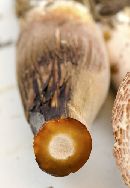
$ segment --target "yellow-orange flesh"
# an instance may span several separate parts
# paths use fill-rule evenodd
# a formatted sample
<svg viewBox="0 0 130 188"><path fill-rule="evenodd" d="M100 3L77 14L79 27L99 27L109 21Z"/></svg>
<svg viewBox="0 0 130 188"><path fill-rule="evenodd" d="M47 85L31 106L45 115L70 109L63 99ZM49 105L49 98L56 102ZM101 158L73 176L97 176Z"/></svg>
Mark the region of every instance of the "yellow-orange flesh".
<svg viewBox="0 0 130 188"><path fill-rule="evenodd" d="M64 118L66 119L61 119L53 120L46 122L35 137L34 138L34 150L36 158L36 160L40 168L44 171L54 176L66 176L79 170L85 163L88 159L90 155L92 147L92 140L90 134L87 129L85 125L84 125L80 122L74 119L70 118Z"/></svg>

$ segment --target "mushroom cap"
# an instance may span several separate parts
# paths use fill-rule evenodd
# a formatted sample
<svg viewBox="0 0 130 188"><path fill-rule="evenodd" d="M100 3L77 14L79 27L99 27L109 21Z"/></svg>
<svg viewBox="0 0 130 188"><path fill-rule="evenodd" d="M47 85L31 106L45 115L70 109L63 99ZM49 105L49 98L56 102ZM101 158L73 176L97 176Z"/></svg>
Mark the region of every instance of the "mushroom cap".
<svg viewBox="0 0 130 188"><path fill-rule="evenodd" d="M125 77L121 84L117 93L116 99L114 103L112 119L113 131L115 140L114 149L114 155L116 159L117 164L119 167L123 178L126 184L130 187L130 71Z"/></svg>

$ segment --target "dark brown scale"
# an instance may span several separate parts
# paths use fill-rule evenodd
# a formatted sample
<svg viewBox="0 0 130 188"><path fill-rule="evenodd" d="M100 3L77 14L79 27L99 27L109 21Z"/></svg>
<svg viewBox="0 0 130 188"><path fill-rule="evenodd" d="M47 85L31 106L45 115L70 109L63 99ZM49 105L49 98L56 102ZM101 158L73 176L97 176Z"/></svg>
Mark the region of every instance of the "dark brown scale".
<svg viewBox="0 0 130 188"><path fill-rule="evenodd" d="M74 53L76 52L69 50L69 47L67 47L67 53L65 47L62 46L59 53L57 53L49 51L47 55L42 55L42 57L38 59L37 65L44 66L49 66L51 70L46 82L45 81L42 85L42 93L40 93L38 83L36 79L37 79L37 73L39 76L40 72L36 72L36 68L34 74L36 75L33 80L33 89L36 96L34 102L33 106L31 107L29 111L34 112L39 112L43 114L45 118L46 121L50 119L52 115L52 118L57 118L68 112L65 111L66 105L65 107L65 102L67 102L70 98L70 94L69 94L71 90L69 84L67 84L66 75L64 79L62 78L61 77L61 66L64 62L62 59L62 57L67 56L67 58L66 60L68 61L74 57L75 55ZM54 107L51 106L52 100L57 90L57 95L56 97L58 101L58 106ZM75 64L76 60L77 57L75 57L73 63L71 64ZM61 83L61 78L63 81L62 86ZM43 101L41 100L41 96L43 96ZM48 56L49 60L47 58ZM68 56L66 55L67 54L68 54ZM54 60L55 58L55 62Z"/></svg>

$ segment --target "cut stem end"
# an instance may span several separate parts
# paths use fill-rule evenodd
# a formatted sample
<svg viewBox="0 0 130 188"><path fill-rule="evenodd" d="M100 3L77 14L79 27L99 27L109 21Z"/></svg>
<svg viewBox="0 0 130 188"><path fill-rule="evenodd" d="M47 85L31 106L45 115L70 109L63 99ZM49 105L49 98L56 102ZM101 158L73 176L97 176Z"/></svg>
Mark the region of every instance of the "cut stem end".
<svg viewBox="0 0 130 188"><path fill-rule="evenodd" d="M78 171L86 162L88 159L90 155L92 147L92 140L90 134L85 126L80 122L74 119L70 118L66 118L64 119L52 120L45 123L38 133L34 138L34 153L35 151L36 161L37 161L40 168L44 171L52 175L57 176L65 176L70 174L70 173Z"/></svg>

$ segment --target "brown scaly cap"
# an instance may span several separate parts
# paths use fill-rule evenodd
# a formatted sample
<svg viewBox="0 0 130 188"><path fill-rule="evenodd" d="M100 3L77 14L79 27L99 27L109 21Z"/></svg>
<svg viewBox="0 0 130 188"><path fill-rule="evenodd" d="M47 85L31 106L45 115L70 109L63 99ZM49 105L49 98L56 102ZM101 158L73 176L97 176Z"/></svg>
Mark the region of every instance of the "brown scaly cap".
<svg viewBox="0 0 130 188"><path fill-rule="evenodd" d="M119 167L124 180L127 185L130 186L130 71L125 77L119 88L114 105L113 110L112 122L114 135L115 140L114 149L114 153L116 160L117 164Z"/></svg>
<svg viewBox="0 0 130 188"><path fill-rule="evenodd" d="M92 142L90 134L87 129L83 124L76 120L71 118L68 118L64 119L52 120L45 123L38 133L34 138L34 148L36 159L40 168L44 171L52 175L57 176L65 176L75 172L81 168L85 163L88 159L90 155L92 147Z"/></svg>

